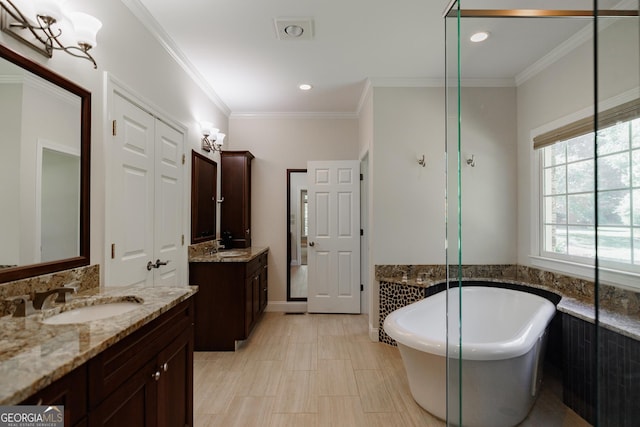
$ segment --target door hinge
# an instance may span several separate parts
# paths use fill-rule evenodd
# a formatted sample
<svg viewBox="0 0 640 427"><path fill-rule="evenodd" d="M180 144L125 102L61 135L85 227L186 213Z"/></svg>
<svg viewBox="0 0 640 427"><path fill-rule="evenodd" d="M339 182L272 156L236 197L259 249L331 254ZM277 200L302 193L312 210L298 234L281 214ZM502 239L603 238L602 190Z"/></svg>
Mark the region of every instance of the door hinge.
<svg viewBox="0 0 640 427"><path fill-rule="evenodd" d="M363 174L360 174L360 181L363 181L364 177L363 179Z"/></svg>
<svg viewBox="0 0 640 427"><path fill-rule="evenodd" d="M185 243L185 240L184 233L181 237L181 243L183 247Z"/></svg>
<svg viewBox="0 0 640 427"><path fill-rule="evenodd" d="M186 161L186 156L183 152L182 157L182 164L184 165Z"/></svg>
<svg viewBox="0 0 640 427"><path fill-rule="evenodd" d="M113 242L111 245L111 259L114 259L115 257L115 245Z"/></svg>
<svg viewBox="0 0 640 427"><path fill-rule="evenodd" d="M364 285L362 284L360 284L360 290L361 292L364 291Z"/></svg>
<svg viewBox="0 0 640 427"><path fill-rule="evenodd" d="M362 229L360 229L360 236L363 236L364 234L364 230Z"/></svg>
<svg viewBox="0 0 640 427"><path fill-rule="evenodd" d="M112 135L115 136L116 136L117 132L117 122L118 121L114 120L112 122Z"/></svg>

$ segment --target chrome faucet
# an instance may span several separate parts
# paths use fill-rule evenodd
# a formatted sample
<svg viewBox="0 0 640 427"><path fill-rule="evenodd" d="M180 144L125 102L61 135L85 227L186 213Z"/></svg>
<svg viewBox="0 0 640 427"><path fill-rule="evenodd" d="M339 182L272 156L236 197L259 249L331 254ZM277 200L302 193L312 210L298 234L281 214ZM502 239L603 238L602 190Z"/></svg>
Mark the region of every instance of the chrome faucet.
<svg viewBox="0 0 640 427"><path fill-rule="evenodd" d="M213 240L213 244L210 246L206 246L204 249L204 253L209 255L213 255L217 253L218 253L221 248L225 247L220 244L220 241L216 239L217 240Z"/></svg>

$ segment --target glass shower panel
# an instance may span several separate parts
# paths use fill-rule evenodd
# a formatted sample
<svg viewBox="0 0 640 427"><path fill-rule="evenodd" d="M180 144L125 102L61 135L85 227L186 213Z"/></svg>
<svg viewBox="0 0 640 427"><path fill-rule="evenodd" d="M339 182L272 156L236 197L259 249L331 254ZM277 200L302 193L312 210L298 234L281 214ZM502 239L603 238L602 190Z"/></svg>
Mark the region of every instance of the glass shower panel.
<svg viewBox="0 0 640 427"><path fill-rule="evenodd" d="M460 165L460 117L459 102L460 96L459 43L460 19L458 15L459 2L454 2L445 21L445 63L446 85L445 89L446 105L446 142L445 146L446 174L445 200L446 204L446 276L447 280L446 299L446 334L447 356L445 361L446 369L446 389L443 403L446 408L446 417L447 425L459 425L461 420L461 403L462 399L459 374L461 367L459 356L460 338L459 330L461 323L459 306L461 293L456 298L452 289L457 289L462 277L461 261L460 222L460 182L459 177Z"/></svg>
<svg viewBox="0 0 640 427"><path fill-rule="evenodd" d="M637 331L640 307L632 301L640 301L640 287L637 275L640 270L640 18L636 15L640 8L640 1L625 2L628 10L635 9L636 16L617 17L605 16L606 7L599 3L595 49L596 91L595 149L596 169L595 192L596 214L596 272L595 276L596 324L594 331L597 351L594 363L596 371L597 385L594 395L594 424L598 426L637 426L640 415L640 334L632 332L634 323ZM635 272L636 276L620 274L615 278L615 271Z"/></svg>
<svg viewBox="0 0 640 427"><path fill-rule="evenodd" d="M546 333L546 353L543 345L530 356L535 359L524 371L509 363L500 369L500 378L514 379L513 389L530 389L530 395L522 399L529 422L548 425L570 422L574 425L604 424L602 404L620 408L621 395L602 396L602 387L596 387L609 373L602 364L617 343L610 344L606 355L601 338L598 307L622 295L617 289L604 291L598 284L600 270L588 261L576 275L553 273L553 267L538 261L551 255L559 265L595 257L596 249L616 261L616 253L626 251L622 259L640 263L640 207L640 186L640 123L633 122L628 128L627 153L621 154L618 129L598 134L601 144L596 155L592 137L579 133L534 148L534 137L570 126L581 119L593 120L596 96L619 97L621 84L637 98L640 84L637 16L624 26L625 36L611 33L618 28L613 23L594 25L593 11L545 11L536 15L530 11L460 10L455 2L446 20L446 156L447 174L446 197L446 260L450 295L447 301L447 424L476 425L471 414L478 413L475 392L495 395L493 412L508 416L519 410L500 400L495 392L475 390L468 385L480 382L465 356L474 350L464 341L482 319L469 317L461 288L483 279L507 278L514 282L582 301L578 315L559 310ZM624 380L640 391L639 374L626 374L614 380ZM488 42L472 43L469 36L480 30L489 32ZM635 294L626 299L635 309L640 311L640 297ZM490 331L500 329L509 319L480 328ZM600 69L597 86L593 67L597 51ZM485 312L501 312L504 308L488 302ZM599 184L606 187L607 195L588 190ZM587 351L585 346L600 342L599 350ZM610 215L612 201L616 201L617 215ZM596 164L607 176L593 173ZM621 18L603 17L598 19L615 22ZM631 187L626 191L618 187L625 182ZM613 48L611 43L623 44L625 49ZM623 58L629 63L624 69L619 64ZM626 354L619 363L630 364ZM522 247L519 239L532 242ZM605 39L610 44L603 55Z"/></svg>

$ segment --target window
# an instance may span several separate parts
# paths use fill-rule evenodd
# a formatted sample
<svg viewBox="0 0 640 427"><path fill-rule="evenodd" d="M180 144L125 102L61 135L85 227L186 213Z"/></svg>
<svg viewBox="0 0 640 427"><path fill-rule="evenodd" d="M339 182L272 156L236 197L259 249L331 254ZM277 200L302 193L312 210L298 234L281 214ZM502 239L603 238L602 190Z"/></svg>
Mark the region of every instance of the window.
<svg viewBox="0 0 640 427"><path fill-rule="evenodd" d="M582 120L534 139L534 146L541 151L541 195L540 253L545 257L590 264L596 254L596 227L597 225L598 257L602 265L621 271L640 272L640 120L638 112L640 103L636 100L600 114L597 155L597 165L594 156L594 132L586 127L589 119ZM598 212L596 224L596 185ZM563 135L564 139L558 141L558 135ZM596 183L595 172L596 165L598 178Z"/></svg>

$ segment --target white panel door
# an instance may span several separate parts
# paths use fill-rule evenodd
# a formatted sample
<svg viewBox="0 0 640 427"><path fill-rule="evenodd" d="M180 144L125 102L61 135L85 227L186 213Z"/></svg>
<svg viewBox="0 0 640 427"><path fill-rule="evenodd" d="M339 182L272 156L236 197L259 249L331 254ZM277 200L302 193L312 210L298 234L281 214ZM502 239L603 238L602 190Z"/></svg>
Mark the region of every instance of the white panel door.
<svg viewBox="0 0 640 427"><path fill-rule="evenodd" d="M360 313L360 202L359 161L311 161L307 163L309 224L308 235L308 290L307 303L309 312L328 313Z"/></svg>
<svg viewBox="0 0 640 427"><path fill-rule="evenodd" d="M155 146L156 151L155 160L155 206L154 237L154 260L159 266L154 271L154 285L178 285L180 272L179 265L179 258L182 236L182 173L181 166L184 135L161 121L156 119Z"/></svg>
<svg viewBox="0 0 640 427"><path fill-rule="evenodd" d="M155 118L114 92L113 103L113 112L117 130L114 140L112 163L113 170L110 183L112 207L110 211L112 226L111 230L112 256L109 264L108 285L121 286L138 284L153 285L153 275L147 268L147 263L153 259L154 253L153 231L154 201Z"/></svg>
<svg viewBox="0 0 640 427"><path fill-rule="evenodd" d="M184 134L161 121L114 91L112 117L116 123L112 150L110 179L107 185L110 196L110 205L108 209L109 235L108 241L113 245L107 263L106 279L109 286L146 285L179 285L181 274L180 254L182 246L183 205L182 200L182 160L184 141Z"/></svg>

